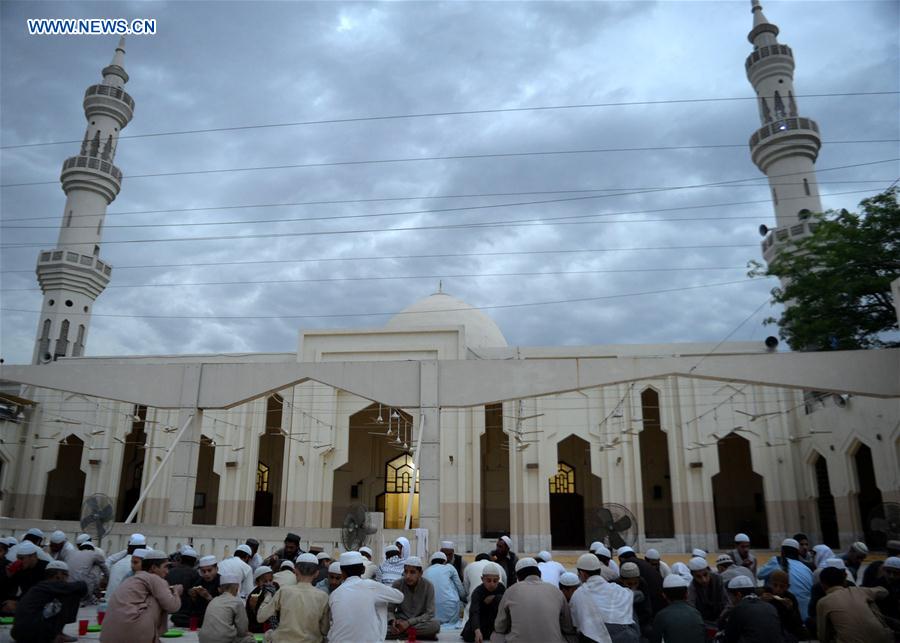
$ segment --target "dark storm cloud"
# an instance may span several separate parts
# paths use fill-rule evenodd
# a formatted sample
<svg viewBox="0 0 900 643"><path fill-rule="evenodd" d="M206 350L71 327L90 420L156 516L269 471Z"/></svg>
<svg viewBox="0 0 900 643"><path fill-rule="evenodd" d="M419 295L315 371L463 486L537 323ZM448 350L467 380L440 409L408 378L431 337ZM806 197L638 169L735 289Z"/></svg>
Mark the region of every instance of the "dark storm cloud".
<svg viewBox="0 0 900 643"><path fill-rule="evenodd" d="M379 327L395 312L435 290L442 277L445 290L478 307L582 299L580 303L488 309L511 343L552 345L630 342L719 341L747 319L732 339L760 339L775 331L760 324L772 310L762 304L772 283L743 281L746 262L759 257L757 226L773 222L767 187L743 145L759 123L755 104L748 100L400 119L122 139L115 162L127 174L121 194L108 211L102 256L116 267L113 281L95 305L88 354L294 351L298 328ZM2 3L2 145L79 139L84 132L81 94L110 60L114 37L27 37L25 17L154 17L160 33L128 39L126 65L138 109L126 135L284 122L526 106L753 96L744 74L751 3L743 2L426 3ZM898 90L896 2L815 3L770 2L764 8L795 53L797 94ZM894 180L897 163L830 171L826 168L896 157L897 143L824 145L818 163L825 207L850 207ZM819 121L825 140L898 139L898 97L799 98L801 112ZM39 310L41 301L31 271L38 247L3 250L2 354L10 363L29 360L37 316L5 309ZM58 184L2 189L3 244L54 245L64 198ZM706 145L741 144L738 148L644 151L365 164L140 178L140 174L367 160L568 150ZM2 184L57 180L60 162L78 149L72 144L7 150L2 155ZM421 211L588 196L597 198L448 212ZM477 278L451 275L578 271L582 274ZM505 226L437 230L400 228L507 221ZM596 189L592 192L457 198L462 195ZM696 185L734 179L753 180L727 186L661 191L647 189ZM223 237L235 239L126 244L118 240ZM263 319L151 319L145 316L267 316ZM516 255L509 252L604 248L607 252ZM261 205L412 197L397 200L265 207ZM713 245L739 247L630 251L621 248ZM238 281L225 285L137 287L132 285ZM401 259L389 257L461 253L477 256ZM20 216L45 229L13 230ZM302 233L376 230L364 233L296 236ZM182 224L169 227L123 227L149 224ZM668 293L617 297L664 289ZM237 221L236 225L185 225Z"/></svg>

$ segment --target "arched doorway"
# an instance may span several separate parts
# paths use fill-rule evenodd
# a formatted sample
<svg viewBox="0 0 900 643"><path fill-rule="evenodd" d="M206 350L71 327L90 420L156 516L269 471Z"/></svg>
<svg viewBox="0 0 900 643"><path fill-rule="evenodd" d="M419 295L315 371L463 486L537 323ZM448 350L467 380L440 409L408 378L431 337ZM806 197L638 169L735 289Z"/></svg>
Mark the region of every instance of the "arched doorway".
<svg viewBox="0 0 900 643"><path fill-rule="evenodd" d="M198 453L198 461L194 507L192 520L194 524L216 524L219 483L219 475L214 472L213 467L215 455L215 447L211 439L204 435L201 438Z"/></svg>
<svg viewBox="0 0 900 643"><path fill-rule="evenodd" d="M661 429L660 397L656 390L649 388L641 393L643 429L639 436L644 513L644 533L647 538L674 538L674 519L667 434Z"/></svg>
<svg viewBox="0 0 900 643"><path fill-rule="evenodd" d="M816 453L814 467L815 471L817 491L816 501L822 542L831 547L839 547L839 536L834 497L831 492L827 461L823 455Z"/></svg>
<svg viewBox="0 0 900 643"><path fill-rule="evenodd" d="M410 493L413 493L410 517L410 528L418 528L419 506L419 471L414 472L413 457L408 453L402 453L385 464L385 491L377 497L376 503L378 510L384 513L384 529L403 529L405 525L406 512L410 509L409 505Z"/></svg>
<svg viewBox="0 0 900 643"><path fill-rule="evenodd" d="M765 549L769 547L769 537L762 477L753 471L749 441L732 433L718 442L718 455L720 471L712 477L714 507L719 547L726 548L731 545L735 534L741 532L749 534L754 546Z"/></svg>
<svg viewBox="0 0 900 643"><path fill-rule="evenodd" d="M43 518L51 520L79 520L85 485L86 474L80 469L84 445L83 441L74 435L69 435L59 443L56 468L47 473L47 486L44 503Z"/></svg>
<svg viewBox="0 0 900 643"><path fill-rule="evenodd" d="M278 522L285 439L282 428L283 399L276 394L267 398L265 432L259 439L259 446L254 504L253 526L277 526Z"/></svg>
<svg viewBox="0 0 900 643"><path fill-rule="evenodd" d="M483 538L495 539L502 535L510 533L509 436L503 431L502 403L485 406L485 433L480 437L481 469L481 534Z"/></svg>
<svg viewBox="0 0 900 643"><path fill-rule="evenodd" d="M858 489L857 498L861 524L864 536L864 541L872 548L883 548L886 543L884 533L870 531L870 519L873 509L882 503L882 494L877 485L875 476L871 450L866 444L860 444L853 457L856 472Z"/></svg>
<svg viewBox="0 0 900 643"><path fill-rule="evenodd" d="M117 503L117 521L122 522L130 514L139 497L141 492L145 458L147 452L145 448L147 437L145 430L147 407L140 405L134 407L131 430L125 437Z"/></svg>
<svg viewBox="0 0 900 643"><path fill-rule="evenodd" d="M577 548L584 547L597 527L597 508L602 502L601 479L591 473L590 447L588 442L574 435L570 435L557 444L557 456L558 460L556 473L549 478L548 485L552 544L554 548Z"/></svg>

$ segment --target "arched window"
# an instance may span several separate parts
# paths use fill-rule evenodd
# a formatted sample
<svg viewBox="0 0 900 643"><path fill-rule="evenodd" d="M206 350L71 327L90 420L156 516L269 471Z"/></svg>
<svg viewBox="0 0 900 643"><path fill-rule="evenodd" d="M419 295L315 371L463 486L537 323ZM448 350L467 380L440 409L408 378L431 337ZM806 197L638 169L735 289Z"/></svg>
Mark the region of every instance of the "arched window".
<svg viewBox="0 0 900 643"><path fill-rule="evenodd" d="M269 467L265 464L258 461L256 477L256 491L268 492L269 488Z"/></svg>
<svg viewBox="0 0 900 643"><path fill-rule="evenodd" d="M549 479L549 490L551 494L572 494L576 493L575 480L575 473L574 468L567 464L560 461L558 464L557 474Z"/></svg>
<svg viewBox="0 0 900 643"><path fill-rule="evenodd" d="M412 457L408 453L404 453L387 462L385 466L385 492L379 495L376 502L377 508L385 514L385 528L396 529L401 529L405 527L406 512L409 506L409 495L412 490L412 507L410 527L418 527L419 505L419 479L418 470L415 471L415 482L413 482L414 469Z"/></svg>
<svg viewBox="0 0 900 643"><path fill-rule="evenodd" d="M54 357L65 357L68 349L68 343L69 321L65 320L61 323L60 332L56 345Z"/></svg>

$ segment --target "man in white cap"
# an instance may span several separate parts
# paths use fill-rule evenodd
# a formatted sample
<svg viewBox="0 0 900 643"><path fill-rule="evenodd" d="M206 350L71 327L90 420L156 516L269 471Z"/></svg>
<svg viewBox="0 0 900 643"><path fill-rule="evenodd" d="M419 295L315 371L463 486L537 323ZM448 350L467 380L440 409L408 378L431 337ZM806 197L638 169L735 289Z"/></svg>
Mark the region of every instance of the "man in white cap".
<svg viewBox="0 0 900 643"><path fill-rule="evenodd" d="M32 541L24 540L16 545L16 561L7 566L2 585L4 589L4 601L0 607L0 614L9 615L15 612L17 600L23 596L34 586L45 579L45 569L49 563L39 558L40 549Z"/></svg>
<svg viewBox="0 0 900 643"><path fill-rule="evenodd" d="M484 568L482 575L482 583L475 589L470 598L471 605L466 622L461 634L463 640L469 643L482 643L491 639L500 602L505 591L505 587L500 581L501 566L489 561Z"/></svg>
<svg viewBox="0 0 900 643"><path fill-rule="evenodd" d="M146 549L146 538L141 534L137 533L130 536L126 551L114 564L109 564L118 554L110 557L107 561L109 568L109 578L106 590L106 594L107 600L116 590L121 583L128 577L132 576L134 572L134 568L140 569L140 559L135 561L134 553L139 550Z"/></svg>
<svg viewBox="0 0 900 643"><path fill-rule="evenodd" d="M220 578L218 571L218 562L215 556L210 555L199 558L198 566L199 581L192 587L187 592L191 601L191 609L189 617L196 617L199 624L202 624L206 609L211 601L219 594Z"/></svg>
<svg viewBox="0 0 900 643"><path fill-rule="evenodd" d="M706 643L706 633L703 619L699 612L687 602L688 586L689 582L679 575L674 573L666 576L663 582L663 594L668 605L656 614L654 618L649 643L660 643L667 641L682 643Z"/></svg>
<svg viewBox="0 0 900 643"><path fill-rule="evenodd" d="M241 576L241 589L239 594L242 598L246 598L253 590L254 586L253 572L248 563L252 555L250 547L245 544L237 545L233 556L221 560L218 564L218 571L220 575L231 574L235 574Z"/></svg>
<svg viewBox="0 0 900 643"><path fill-rule="evenodd" d="M577 630L586 637L599 642L637 642L640 637L640 631L634 617L633 602L634 598L631 590L621 585L608 582L602 575L602 565L595 555L582 554L575 565L582 584L574 593L569 604L572 615L572 622Z"/></svg>
<svg viewBox="0 0 900 643"><path fill-rule="evenodd" d="M664 579L671 573L671 569L665 561L662 561L660 553L657 549L653 548L645 550L644 559L646 561L659 572L660 576Z"/></svg>
<svg viewBox="0 0 900 643"><path fill-rule="evenodd" d="M378 571L378 565L373 562L373 552L371 548L367 546L359 547L360 554L364 557L366 569L362 577L365 579L375 579Z"/></svg>
<svg viewBox="0 0 900 643"><path fill-rule="evenodd" d="M813 573L806 564L799 560L799 544L795 539L787 538L782 541L781 556L774 556L759 570L757 575L760 580L767 581L773 571L780 569L788 573L791 591L796 596L801 615L808 614L808 608L814 580Z"/></svg>
<svg viewBox="0 0 900 643"><path fill-rule="evenodd" d="M72 581L82 581L86 583L88 590L87 594L83 601L83 605L96 604L97 600L96 595L103 577L109 578L109 570L102 552L96 550L89 539L80 543L77 549L68 556L67 561L69 568L69 576Z"/></svg>
<svg viewBox="0 0 900 643"><path fill-rule="evenodd" d="M38 551L37 557L41 560L49 563L53 558L42 549L42 545L44 537L43 531L38 528L30 528L24 534L21 542L13 545L8 551L6 557L9 562L16 562L18 548L22 543L29 542L37 546Z"/></svg>
<svg viewBox="0 0 900 643"><path fill-rule="evenodd" d="M512 551L512 539L507 535L503 535L498 538L496 545L496 549L491 552L491 559L505 569L509 588L517 581L515 570L516 570L517 555Z"/></svg>
<svg viewBox="0 0 900 643"><path fill-rule="evenodd" d="M200 579L199 574L196 569L197 553L190 545L185 545L179 551L179 562L169 568L167 580L170 586L181 585L187 590L181 596L182 604L178 611L172 614L172 623L180 627L185 627L189 625L192 608L192 603L188 589L197 585Z"/></svg>
<svg viewBox="0 0 900 643"><path fill-rule="evenodd" d="M461 556L455 553L455 544L453 541L445 540L440 542L440 550L447 558L448 563L455 569L461 582L464 580L464 570L466 566L466 563Z"/></svg>
<svg viewBox="0 0 900 643"><path fill-rule="evenodd" d="M333 642L380 643L384 641L387 628L387 604L402 602L403 592L373 580L360 578L365 570L365 560L359 552L352 551L340 554L339 563L346 580L328 598L331 615L331 627L328 633L328 640Z"/></svg>
<svg viewBox="0 0 900 643"><path fill-rule="evenodd" d="M699 611L705 622L716 623L722 612L728 604L728 599L724 585L720 577L716 574L711 573L707 559L699 557L694 557L689 560L688 565L692 578L688 593L688 602Z"/></svg>
<svg viewBox="0 0 900 643"><path fill-rule="evenodd" d="M888 597L878 600L877 603L882 613L890 622L895 624L900 623L900 557L894 555L886 558L880 568L877 580L877 586L882 587L888 591ZM897 629L896 624L893 629Z"/></svg>
<svg viewBox="0 0 900 643"><path fill-rule="evenodd" d="M384 584L390 586L403 576L403 561L400 548L395 544L391 544L386 547L384 551L384 560L377 570L375 579Z"/></svg>
<svg viewBox="0 0 900 643"><path fill-rule="evenodd" d="M322 581L327 579L329 567L333 561L331 554L321 551L316 553L317 558L319 565L319 571L318 576L314 585Z"/></svg>
<svg viewBox="0 0 900 643"><path fill-rule="evenodd" d="M469 620L473 592L482 584L483 571L487 565L493 564L488 553L480 553L475 556L475 561L467 565L464 571L464 588L466 592L467 598L465 609L464 620ZM502 566L496 565L500 572L500 581L506 588L506 574L505 570Z"/></svg>
<svg viewBox="0 0 900 643"><path fill-rule="evenodd" d="M258 618L258 611L265 602L270 601L279 588L273 581L273 570L268 565L260 565L253 573L255 586L246 598L246 609L248 618L250 622L249 629L251 633L261 633L265 631L265 618L261 622ZM278 625L278 617L273 615L268 621L268 629L275 629Z"/></svg>
<svg viewBox="0 0 900 643"><path fill-rule="evenodd" d="M552 554L546 550L542 550L535 558L541 573L542 580L553 585L557 585L561 574L565 573L565 568L560 562L552 560Z"/></svg>
<svg viewBox="0 0 900 643"><path fill-rule="evenodd" d="M135 549L146 547L146 539L144 535L139 533L132 533L127 542L126 549L110 555L107 559L107 565L111 570L114 566L114 565L124 558L129 557Z"/></svg>
<svg viewBox="0 0 900 643"><path fill-rule="evenodd" d="M734 538L735 548L727 553L733 560L735 565L749 569L755 579L757 572L757 560L750 550L750 539L748 535L744 533L737 533Z"/></svg>
<svg viewBox="0 0 900 643"><path fill-rule="evenodd" d="M558 586L560 590L563 594L567 602L570 602L573 594L581 584L580 580L576 574L572 572L566 572L560 575Z"/></svg>
<svg viewBox="0 0 900 643"><path fill-rule="evenodd" d="M596 540L591 546L591 552L596 556L603 566L602 569L602 575L607 581L611 581L617 579L620 573L619 566L616 561L612 558L612 553L606 545Z"/></svg>
<svg viewBox="0 0 900 643"><path fill-rule="evenodd" d="M503 634L508 643L532 641L540 641L544 643L565 643L565 637L573 632L568 603L558 589L542 581L536 559L528 557L517 560L515 572L518 582L508 588L501 599L495 623L495 633ZM598 639L601 643L605 639ZM595 557L591 556L599 564Z"/></svg>
<svg viewBox="0 0 900 643"><path fill-rule="evenodd" d="M298 556L292 568L296 575L294 584L282 585L271 600L267 601L261 606L257 615L257 620L266 621L274 616L278 617L278 627L272 631L272 640L276 643L320 642L329 634L330 622L329 595L314 588L312 584L318 573L318 561L315 555L310 553L303 553Z"/></svg>
<svg viewBox="0 0 900 643"><path fill-rule="evenodd" d="M841 643L890 643L895 640L892 633L874 613L872 609L872 603L885 599L888 595L888 591L882 587L867 588L863 587L846 587L846 565L842 559L829 559L821 570L819 577L819 582L825 590L826 595L818 601L815 608L817 633L819 640L824 642L837 641Z"/></svg>
<svg viewBox="0 0 900 643"><path fill-rule="evenodd" d="M18 602L15 612L15 620L11 635L17 641L51 642L62 641L76 641L77 638L63 634L64 625L76 621L80 600L88 590L84 582L78 581L70 582L68 567L65 562L55 560L48 563L44 571L44 578L30 589Z"/></svg>
<svg viewBox="0 0 900 643"><path fill-rule="evenodd" d="M49 543L49 555L55 560L66 562L69 554L75 551L75 546L68 542L66 534L60 530L56 530L50 534Z"/></svg>
<svg viewBox="0 0 900 643"><path fill-rule="evenodd" d="M735 564L734 559L728 554L720 554L716 560L716 569L722 581L726 586L731 579L737 576L745 576L755 583L756 579L752 572L749 568Z"/></svg>
<svg viewBox="0 0 900 643"><path fill-rule="evenodd" d="M776 609L770 604L760 599L756 592L756 584L746 576L737 576L729 581L727 588L733 604L729 612L725 629L725 641L730 642L746 641L750 642L755 641L766 642L783 640L781 620Z"/></svg>
<svg viewBox="0 0 900 643"><path fill-rule="evenodd" d="M440 629L440 624L435 617L435 593L433 585L423 577L423 563L418 556L408 556L404 562L404 577L393 584L393 588L399 590L403 595L403 600L393 609L393 619L389 618L387 633L387 639L407 638L409 628L415 628L418 638L425 640L435 640Z"/></svg>
<svg viewBox="0 0 900 643"><path fill-rule="evenodd" d="M334 590L338 588L343 580L343 575L341 570L339 561L333 561L329 566L326 578L314 584L315 588L328 594L331 594Z"/></svg>
<svg viewBox="0 0 900 643"><path fill-rule="evenodd" d="M273 576L273 580L280 588L288 585L293 585L297 583L297 579L295 571L295 564L289 560L283 560L280 565L279 571L275 572Z"/></svg>
<svg viewBox="0 0 900 643"><path fill-rule="evenodd" d="M450 624L455 627L460 619L460 613L463 603L469 599L457 572L452 566L443 551L438 551L432 554L429 567L424 571L423 578L432 584L434 588L435 604L435 617L441 625Z"/></svg>
<svg viewBox="0 0 900 643"><path fill-rule="evenodd" d="M628 562L635 564L639 570L640 576L643 582L642 593L650 605L652 614L656 613L666 606L662 594L662 577L656 568L646 561L638 557L632 547L626 546L618 549L621 575L621 567ZM649 622L649 618L645 618L645 622Z"/></svg>
<svg viewBox="0 0 900 643"><path fill-rule="evenodd" d="M248 630L248 615L243 602L237 595L242 580L238 575L228 574L221 578L221 593L211 601L207 609L203 623L198 635L199 643L255 643L255 638Z"/></svg>
<svg viewBox="0 0 900 643"><path fill-rule="evenodd" d="M866 544L860 541L856 541L850 545L847 552L841 556L855 581L858 585L860 577L859 572L862 565L870 552Z"/></svg>

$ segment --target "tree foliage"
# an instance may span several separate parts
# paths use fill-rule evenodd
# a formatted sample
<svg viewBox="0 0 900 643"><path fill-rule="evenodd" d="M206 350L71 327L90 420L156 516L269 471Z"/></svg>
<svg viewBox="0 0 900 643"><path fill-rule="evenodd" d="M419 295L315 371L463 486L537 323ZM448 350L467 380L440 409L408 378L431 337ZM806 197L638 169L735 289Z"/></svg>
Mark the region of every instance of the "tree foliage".
<svg viewBox="0 0 900 643"><path fill-rule="evenodd" d="M781 337L795 350L839 350L898 346L900 342L886 340L885 334L898 329L897 316L889 284L900 276L900 211L897 199L897 187L861 201L859 214L844 210L813 215L818 224L810 236L783 248L768 267L752 261L750 276L775 276L781 280L781 286L772 290L773 303L785 304L784 311L779 318L768 318L765 323L778 323Z"/></svg>

